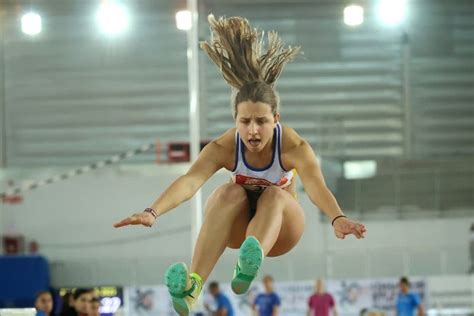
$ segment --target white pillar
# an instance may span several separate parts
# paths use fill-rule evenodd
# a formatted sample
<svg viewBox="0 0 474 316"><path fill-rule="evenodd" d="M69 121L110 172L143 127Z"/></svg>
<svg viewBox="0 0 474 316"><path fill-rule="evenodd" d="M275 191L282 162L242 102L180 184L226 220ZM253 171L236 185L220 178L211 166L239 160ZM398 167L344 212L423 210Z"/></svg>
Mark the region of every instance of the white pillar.
<svg viewBox="0 0 474 316"><path fill-rule="evenodd" d="M4 11L0 11L0 80L0 192L4 192L4 187L2 183L4 179L4 173L6 166L6 120L5 87L5 35L5 27L6 23L5 19L6 15ZM0 200L0 238L4 233L4 226L3 215L5 211L5 204ZM0 245L0 254L4 253L3 252L3 241Z"/></svg>
<svg viewBox="0 0 474 316"><path fill-rule="evenodd" d="M189 113L190 135L190 142L191 162L195 162L200 150L200 140L199 85L199 67L198 52L199 48L198 37L198 15L197 0L187 0L188 9L191 13L192 21L191 29L187 31L187 50L188 72L189 102L190 101ZM201 190L199 190L191 201L191 249L193 251L202 222L202 201Z"/></svg>
<svg viewBox="0 0 474 316"><path fill-rule="evenodd" d="M1 62L0 71L0 168L6 168L6 159L7 155L6 150L6 119L5 84L5 67L6 69L5 60L5 39L6 35L5 33L6 23L5 18L7 14L0 12L0 64Z"/></svg>

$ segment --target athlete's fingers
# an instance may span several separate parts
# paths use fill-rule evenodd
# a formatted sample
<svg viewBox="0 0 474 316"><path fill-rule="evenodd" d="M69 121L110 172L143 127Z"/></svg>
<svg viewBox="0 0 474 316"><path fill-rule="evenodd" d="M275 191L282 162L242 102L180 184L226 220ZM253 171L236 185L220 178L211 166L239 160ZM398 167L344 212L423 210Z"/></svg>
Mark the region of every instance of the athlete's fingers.
<svg viewBox="0 0 474 316"><path fill-rule="evenodd" d="M345 238L345 234L339 231L335 230L335 234L338 239L343 239Z"/></svg>
<svg viewBox="0 0 474 316"><path fill-rule="evenodd" d="M113 225L115 228L119 228L125 226L130 225L130 218L127 218L119 222L113 224Z"/></svg>
<svg viewBox="0 0 474 316"><path fill-rule="evenodd" d="M364 236L366 231L366 229L364 225L360 224L358 224L358 228L357 226L358 231L360 234L362 238L366 237Z"/></svg>
<svg viewBox="0 0 474 316"><path fill-rule="evenodd" d="M132 215L132 216L126 218L119 222L114 224L114 227L117 228L129 225L136 225L137 223L138 218L136 215Z"/></svg>
<svg viewBox="0 0 474 316"><path fill-rule="evenodd" d="M362 238L362 234L363 233L359 232L357 225L356 227L354 227L353 231L352 231L355 236L359 239Z"/></svg>

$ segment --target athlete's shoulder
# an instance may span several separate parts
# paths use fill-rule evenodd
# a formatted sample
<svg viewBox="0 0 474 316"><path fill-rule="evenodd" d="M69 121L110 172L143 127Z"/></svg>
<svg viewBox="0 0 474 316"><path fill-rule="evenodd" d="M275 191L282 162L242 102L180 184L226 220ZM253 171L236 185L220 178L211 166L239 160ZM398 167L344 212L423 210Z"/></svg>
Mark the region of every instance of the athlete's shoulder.
<svg viewBox="0 0 474 316"><path fill-rule="evenodd" d="M236 128L230 128L218 137L212 141L214 143L219 146L231 148L233 148L235 141Z"/></svg>
<svg viewBox="0 0 474 316"><path fill-rule="evenodd" d="M298 147L304 145L305 141L294 129L288 126L284 125L281 124L282 128L282 152L288 152L293 150Z"/></svg>
<svg viewBox="0 0 474 316"><path fill-rule="evenodd" d="M221 135L210 142L209 142L201 152L200 155L205 155L206 159L210 159L214 161L221 166L229 170L233 169L232 160L235 154L235 128L228 130Z"/></svg>
<svg viewBox="0 0 474 316"><path fill-rule="evenodd" d="M226 131L218 137L211 141L208 145L209 146L223 154L226 153L232 154L234 152L235 148L235 138L236 128L231 128Z"/></svg>

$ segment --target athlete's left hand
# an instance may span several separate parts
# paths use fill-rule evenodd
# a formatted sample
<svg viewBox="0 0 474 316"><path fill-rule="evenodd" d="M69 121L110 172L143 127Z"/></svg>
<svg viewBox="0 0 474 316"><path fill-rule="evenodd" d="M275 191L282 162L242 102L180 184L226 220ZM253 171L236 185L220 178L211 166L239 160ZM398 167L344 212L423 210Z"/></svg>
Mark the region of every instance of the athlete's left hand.
<svg viewBox="0 0 474 316"><path fill-rule="evenodd" d="M357 239L364 238L365 236L366 229L364 225L360 223L351 220L345 217L341 217L341 218L336 219L333 226L336 237L340 239L344 239L346 235L348 235L353 234Z"/></svg>

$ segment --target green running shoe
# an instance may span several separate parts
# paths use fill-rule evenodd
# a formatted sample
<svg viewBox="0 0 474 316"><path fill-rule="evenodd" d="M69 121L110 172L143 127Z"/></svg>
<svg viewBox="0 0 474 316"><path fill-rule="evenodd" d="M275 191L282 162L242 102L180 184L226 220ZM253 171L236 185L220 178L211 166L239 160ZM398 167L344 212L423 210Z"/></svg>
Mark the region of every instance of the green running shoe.
<svg viewBox="0 0 474 316"><path fill-rule="evenodd" d="M198 274L194 273L189 274L186 264L182 263L175 263L168 268L165 274L165 283L171 296L174 309L181 316L186 316L190 315L192 307L197 300L202 290L202 279ZM190 282L191 286L187 286Z"/></svg>
<svg viewBox="0 0 474 316"><path fill-rule="evenodd" d="M246 293L257 274L263 260L263 250L258 240L254 236L249 236L242 244L239 251L239 256L234 272L234 276L231 285L233 292L238 295Z"/></svg>

